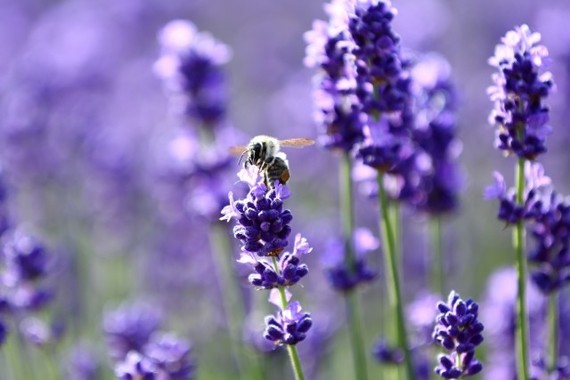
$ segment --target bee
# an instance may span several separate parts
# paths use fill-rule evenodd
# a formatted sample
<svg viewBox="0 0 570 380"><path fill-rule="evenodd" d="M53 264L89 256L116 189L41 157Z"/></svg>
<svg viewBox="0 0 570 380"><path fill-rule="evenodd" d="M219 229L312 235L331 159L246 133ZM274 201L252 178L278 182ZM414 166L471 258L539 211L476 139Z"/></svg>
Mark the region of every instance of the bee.
<svg viewBox="0 0 570 380"><path fill-rule="evenodd" d="M271 188L277 180L282 184L286 184L290 177L289 165L286 154L280 150L283 147L301 148L312 145L316 142L308 138L297 138L280 140L270 136L263 135L259 135L252 138L247 146L235 146L229 149L232 154L240 154L239 163L245 158L243 166L247 168L250 165L256 165L263 174L265 184Z"/></svg>

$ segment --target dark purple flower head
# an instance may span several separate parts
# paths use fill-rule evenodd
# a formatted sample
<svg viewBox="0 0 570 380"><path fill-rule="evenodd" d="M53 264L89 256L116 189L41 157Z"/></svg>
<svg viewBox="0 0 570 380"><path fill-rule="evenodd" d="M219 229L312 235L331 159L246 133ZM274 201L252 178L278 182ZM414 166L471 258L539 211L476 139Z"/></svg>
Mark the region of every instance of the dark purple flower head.
<svg viewBox="0 0 570 380"><path fill-rule="evenodd" d="M43 246L36 240L25 233L21 229L11 232L4 243L2 259L4 268L0 273L0 288L2 288L0 299L0 310L11 311L23 311L38 310L44 307L52 298L52 292L45 288L42 281L49 272L51 258Z"/></svg>
<svg viewBox="0 0 570 380"><path fill-rule="evenodd" d="M385 338L381 338L374 344L373 351L373 355L376 360L381 363L386 364L394 364L398 365L403 363L404 357L402 350L397 347L390 346Z"/></svg>
<svg viewBox="0 0 570 380"><path fill-rule="evenodd" d="M222 210L222 220L235 220L234 235L242 243L240 263L251 265L255 271L248 277L251 284L257 287L270 289L270 301L280 309L276 316L271 315L265 318L266 328L263 335L277 346L284 344L294 345L305 339L306 334L312 324L309 313L302 313L299 302L289 302L291 296L288 289L299 281L308 273L308 267L301 263L301 257L311 252L312 248L300 234L296 234L292 252L284 252L291 229L288 224L292 218L291 212L283 209L283 201L290 196L288 188L276 182L274 188L269 189L264 183L264 179L256 166L252 165L239 171L238 177L250 187L249 192L244 200L234 201L233 194L229 193L230 204Z"/></svg>
<svg viewBox="0 0 570 380"><path fill-rule="evenodd" d="M133 351L142 352L143 347L148 343L152 335L159 330L161 322L161 316L157 309L147 304L134 304L132 305L125 305L113 311L107 313L104 318L103 327L106 337L110 355L115 360L124 360L129 351Z"/></svg>
<svg viewBox="0 0 570 380"><path fill-rule="evenodd" d="M184 380L188 380L194 377L195 373L195 366L191 357L191 347L188 343L171 334L163 334L158 336L154 336L152 340L143 349L145 355L154 365L157 369L158 375L157 379Z"/></svg>
<svg viewBox="0 0 570 380"><path fill-rule="evenodd" d="M494 174L494 183L486 188L484 193L485 199L499 199L499 204L498 219L503 221L508 224L515 224L524 219L531 219L543 203L541 195L551 187L551 179L544 174L544 169L539 163L525 162L525 192L523 195L523 205L516 204L515 189L513 188L508 189L505 181L502 175L496 171Z"/></svg>
<svg viewBox="0 0 570 380"><path fill-rule="evenodd" d="M315 104L315 120L323 134L319 139L324 147L331 149L339 149L347 152L352 150L355 145L364 139L362 128L365 122L365 117L361 112L361 104L356 93L356 68L353 55L354 43L348 29L348 20L353 10L349 2L341 0L334 0L324 8L329 16L328 23L317 19L313 24L313 29L304 34L307 43L305 65L321 69L314 78L315 88L314 98Z"/></svg>
<svg viewBox="0 0 570 380"><path fill-rule="evenodd" d="M411 206L418 210L432 214L440 214L450 212L456 209L458 205L458 194L461 184L461 180L456 160L461 150L461 144L457 138L456 114L458 101L455 87L451 79L449 64L444 58L432 53L423 56L415 61L411 71L414 102L414 127L412 133L415 150L413 166L408 170L403 192Z"/></svg>
<svg viewBox="0 0 570 380"><path fill-rule="evenodd" d="M47 274L49 267L49 257L44 247L32 238L21 231L16 231L11 237L4 247L4 254L6 267L4 280L8 283L24 283L37 281Z"/></svg>
<svg viewBox="0 0 570 380"><path fill-rule="evenodd" d="M136 351L130 351L123 360L118 363L115 367L115 375L118 380L159 380L157 369L151 361Z"/></svg>
<svg viewBox="0 0 570 380"><path fill-rule="evenodd" d="M400 49L400 37L392 30L392 22L397 12L388 0L377 1L376 0L356 2L354 11L349 20L349 32L355 46L352 52L354 56L357 74L356 78L357 86L356 92L362 104L364 112L375 117L383 113L403 110L409 97L409 76L402 71L408 64L401 54Z"/></svg>
<svg viewBox="0 0 570 380"><path fill-rule="evenodd" d="M570 201L566 198L559 195L551 188L541 192L536 191L536 200L527 215L527 226L534 244L527 257L531 266L531 277L535 285L545 294L550 294L557 291L570 282Z"/></svg>
<svg viewBox="0 0 570 380"><path fill-rule="evenodd" d="M208 33L199 32L191 22L182 20L174 20L165 25L158 36L162 49L162 55L155 65L156 72L164 80L167 87L172 92L172 103L176 107L175 111L181 114L185 114L190 120L201 126L213 127L225 118L228 94L225 76L220 67L230 59L230 52L228 47L216 40Z"/></svg>
<svg viewBox="0 0 570 380"><path fill-rule="evenodd" d="M378 249L379 245L378 239L372 235L369 230L362 228L357 228L354 233L354 245L356 249L356 257L354 263L351 265L345 261L344 244L340 239L331 241L326 250L326 255L323 256L323 264L327 269L326 273L329 283L336 291L345 292L353 290L360 285L374 280L377 276L377 272L369 267L366 261L367 254L371 251Z"/></svg>
<svg viewBox="0 0 570 380"><path fill-rule="evenodd" d="M229 193L230 204L222 210L222 220L236 219L237 223L233 230L234 237L242 243L242 251L255 254L262 257L267 256L279 256L288 245L288 238L291 232L289 224L293 218L290 210L283 208L283 201L289 197L289 190L285 185L277 184L275 188L270 189L261 180L250 184L250 190L245 199L234 201L233 193ZM250 166L251 170L256 171L256 167ZM241 173L246 173L248 169L243 169Z"/></svg>
<svg viewBox="0 0 570 380"><path fill-rule="evenodd" d="M463 301L455 291L451 291L447 303L439 302L436 306L440 313L436 318L436 325L433 333L433 337L436 342L445 349L451 353L447 354L442 354L438 356L439 365L435 368L435 372L443 378L449 379L453 379L461 377L467 377L479 373L482 369L481 363L475 359L475 349L483 340L482 332L484 328L483 324L478 321L478 305L470 299Z"/></svg>
<svg viewBox="0 0 570 380"><path fill-rule="evenodd" d="M499 149L509 153L513 153L522 158L533 160L540 154L546 152L545 141L552 128L548 125L549 117L549 108L543 104L543 100L547 97L553 86L552 74L543 71L548 55L547 49L539 44L541 37L539 33L532 33L527 25L522 25L507 33L502 39L502 44L497 45L494 56L489 59L489 64L497 68L500 72L493 75L494 86L489 87L488 92L494 104L494 108L489 118L490 123L497 127L497 133L496 144Z"/></svg>
<svg viewBox="0 0 570 380"><path fill-rule="evenodd" d="M312 325L312 320L309 313L303 313L300 305L298 301L294 301L289 303L286 309L280 310L276 316L271 315L266 317L265 320L266 327L264 333L265 339L272 341L276 345L288 344L289 345L294 345L304 340L308 331Z"/></svg>
<svg viewBox="0 0 570 380"><path fill-rule="evenodd" d="M522 205L517 204L514 193L514 189L507 189L504 179L499 173L495 173L495 184L486 189L485 194L487 198L498 198L500 203L498 218L508 224L512 224L524 220L534 242L534 246L528 254L528 259L531 265L531 277L536 286L545 294L549 294L558 290L570 282L570 201L559 195L553 190L550 178L544 175L544 170L540 164L527 162L525 168L525 192Z"/></svg>

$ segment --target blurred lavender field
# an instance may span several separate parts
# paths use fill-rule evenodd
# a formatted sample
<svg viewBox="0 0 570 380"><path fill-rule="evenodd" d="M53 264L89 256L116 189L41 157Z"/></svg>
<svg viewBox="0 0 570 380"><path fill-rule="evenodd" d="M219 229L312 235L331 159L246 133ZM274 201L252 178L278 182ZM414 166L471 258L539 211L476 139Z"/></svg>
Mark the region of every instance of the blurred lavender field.
<svg viewBox="0 0 570 380"><path fill-rule="evenodd" d="M248 267L237 263L241 246L231 237L232 225L219 221L229 190L243 198L246 188L237 184L238 157L228 156L229 146L244 145L255 135L264 134L283 139L301 137L317 139L321 132L314 123L313 87L315 71L303 65L306 43L303 36L315 19L326 19L322 1L122 0L0 0L0 223L5 257L0 263L0 379L113 379L143 360L128 354L133 351L173 359L180 373L163 379L238 379L293 379L286 351L263 338L264 316L274 312L266 292L254 290L248 283ZM487 335L477 358L486 366L479 378L514 380L511 334L516 290L510 232L497 218L497 205L482 198L495 169L510 177L515 159L505 159L494 147L495 132L487 120L493 106L486 93L494 70L487 62L500 38L515 26L527 23L549 49L555 90L548 98L552 132L542 164L561 194L570 194L568 106L570 95L570 2L562 1L507 0L503 1L393 0L398 12L393 24L404 51L435 52L448 60L458 95L458 143L461 188L458 211L442 219L446 295L452 290L478 301ZM292 177L287 184L292 194L286 205L294 214L291 239L300 231L314 249L303 258L311 270L295 293L311 316L313 325L298 348L306 379L354 379L343 297L332 289L326 275L342 249L342 227L339 215L339 156L317 146L287 151ZM172 20L187 20L228 47L216 46L221 74L208 79L221 91L212 96L221 108L189 112L172 87L162 27ZM418 347L429 343L439 297L425 293L430 284L431 246L427 216L401 208L402 278L406 317ZM364 345L370 379L386 378L372 355L383 323L391 317L385 306L385 270L379 241L377 203L369 197L367 183L355 183L356 250L368 251L368 264L379 276L359 290ZM531 337L544 336L545 298L530 284L528 298ZM570 356L570 330L562 319L559 352ZM10 262L20 255L30 273L13 275ZM561 319L567 318L570 296L565 288L560 296ZM435 356L425 364L433 379Z"/></svg>

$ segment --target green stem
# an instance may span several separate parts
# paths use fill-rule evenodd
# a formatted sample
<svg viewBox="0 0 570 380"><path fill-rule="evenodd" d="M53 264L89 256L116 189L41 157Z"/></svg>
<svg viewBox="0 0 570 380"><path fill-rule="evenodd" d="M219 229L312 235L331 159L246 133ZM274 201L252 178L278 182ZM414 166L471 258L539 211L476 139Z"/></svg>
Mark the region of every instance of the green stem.
<svg viewBox="0 0 570 380"><path fill-rule="evenodd" d="M438 215L430 220L432 236L432 254L433 260L432 267L432 290L440 295L444 295L445 287L445 272L444 268L442 236L441 219Z"/></svg>
<svg viewBox="0 0 570 380"><path fill-rule="evenodd" d="M57 363L57 359L55 353L55 347L47 347L41 350L44 357L45 367L44 371L48 379L53 380L57 380L61 378L58 368Z"/></svg>
<svg viewBox="0 0 570 380"><path fill-rule="evenodd" d="M526 306L526 274L525 241L525 235L524 222L521 220L516 224L513 235L513 240L516 257L517 279L518 286L517 305L517 354L518 358L517 363L519 377L523 380L527 380L531 377L529 376L528 353L528 324ZM525 187L524 170L525 160L519 157L516 172L516 203L522 206Z"/></svg>
<svg viewBox="0 0 570 380"><path fill-rule="evenodd" d="M287 349L291 364L296 380L304 380L304 376L302 368L296 347L296 345L291 345L287 344ZM282 287L278 287L282 308L284 311L288 306L288 301L286 296L285 287L280 286ZM281 273L280 272L278 264L276 257L272 257L273 263L274 268L277 273Z"/></svg>
<svg viewBox="0 0 570 380"><path fill-rule="evenodd" d="M244 323L245 317L241 294L239 290L241 286L235 273L233 266L233 260L231 244L228 238L228 232L224 225L220 223L213 223L210 227L210 243L217 273L217 277L220 284L224 313L230 338L230 348L232 356L237 371L236 378L243 378L244 368L242 368L245 355L240 355L239 343L241 340L241 331L240 326Z"/></svg>
<svg viewBox="0 0 570 380"><path fill-rule="evenodd" d="M342 229L345 248L345 254L344 258L346 266L352 270L355 268L356 260L354 248L353 235L355 227L354 216L352 176L352 160L349 152L344 152L341 159L340 172L340 186L341 192L340 196L341 208ZM357 294L353 292L345 293L345 300L347 317L350 333L350 340L355 376L355 380L368 380L366 357L360 323Z"/></svg>
<svg viewBox="0 0 570 380"><path fill-rule="evenodd" d="M415 379L413 364L407 336L400 283L396 249L394 231L389 213L389 202L383 184L383 175L380 171L377 176L379 197L381 233L387 268L387 286L390 303L396 322L396 330L398 341L398 346L403 350L405 357L406 379Z"/></svg>
<svg viewBox="0 0 570 380"><path fill-rule="evenodd" d="M20 358L16 351L17 347L14 341L15 337L9 337L5 343L1 351L3 351L5 362L5 366L2 367L6 369L7 377L12 380L23 378L24 375L21 368Z"/></svg>
<svg viewBox="0 0 570 380"><path fill-rule="evenodd" d="M556 368L558 361L559 334L559 321L558 298L558 293L555 292L550 295L549 300L549 313L550 335L550 340L549 344L550 352L550 369Z"/></svg>

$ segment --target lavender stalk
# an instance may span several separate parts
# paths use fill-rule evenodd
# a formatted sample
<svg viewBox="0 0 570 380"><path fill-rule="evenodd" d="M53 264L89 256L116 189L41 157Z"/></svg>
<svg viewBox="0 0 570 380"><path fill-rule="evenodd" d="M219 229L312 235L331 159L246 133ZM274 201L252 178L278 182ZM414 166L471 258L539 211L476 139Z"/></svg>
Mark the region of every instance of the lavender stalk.
<svg viewBox="0 0 570 380"><path fill-rule="evenodd" d="M378 172L377 179L378 183L380 216L381 232L387 267L387 286L390 303L395 317L398 346L403 349L406 369L406 375L408 379L414 379L414 369L411 357L407 335L400 284L398 265L398 258L396 250L394 231L389 213L389 201L384 186L384 175Z"/></svg>
<svg viewBox="0 0 570 380"><path fill-rule="evenodd" d="M441 302L437 303L438 314L433 334L434 341L450 353L438 355L438 365L435 369L435 373L445 379L455 379L473 376L479 373L483 369L482 365L475 357L475 348L483 342L482 333L485 327L478 320L478 304L470 299L463 301L456 292L452 291L449 295L447 303Z"/></svg>
<svg viewBox="0 0 570 380"><path fill-rule="evenodd" d="M492 76L495 84L487 90L495 106L488 120L497 127L496 138L496 146L508 155L512 154L518 157L516 167L514 205L503 198L499 218L506 218L510 212L511 217L507 219L509 223L514 224L513 241L516 258L518 292L517 299L517 337L518 375L526 380L530 378L530 370L528 352L528 325L526 307L526 279L527 275L525 251L525 220L528 216L528 202L525 197L534 197L525 186L525 161L534 161L538 156L546 151L545 143L547 135L552 131L548 124L549 110L543 103L553 85L552 77L549 72L542 72L548 53L547 49L539 43L541 38L540 34L531 32L527 25L522 25L507 33L495 50L495 55L489 59L489 63L500 71ZM506 210L505 205L510 206L512 210Z"/></svg>
<svg viewBox="0 0 570 380"><path fill-rule="evenodd" d="M525 250L525 233L524 222L521 218L517 223L513 232L513 241L516 257L517 281L518 290L517 299L517 341L516 341L518 356L518 373L525 379L530 379L529 375L528 350L528 320L526 306L526 282L527 276ZM525 160L519 157L518 161L516 175L516 205L523 205L523 197L525 190L524 170Z"/></svg>
<svg viewBox="0 0 570 380"><path fill-rule="evenodd" d="M270 290L270 302L279 308L277 314L265 317L265 326L264 337L275 344L275 348L286 344L294 374L297 380L302 380L304 377L295 345L304 340L313 323L309 313L303 313L299 302L290 300L290 294L285 290L292 287L308 274L308 268L306 264L301 263L301 257L313 250L300 234L296 235L292 251L285 251L291 231L290 223L293 217L291 211L284 208L284 200L290 197L288 187L276 181L269 186L265 183L265 179L256 166L250 165L248 169L244 169L238 174L239 178L249 186L249 192L244 199L234 200L232 191L229 195L229 204L222 211L222 220L229 221L233 219L236 223L233 230L234 237L239 240L242 246L239 262L250 265L253 271L248 278L250 284L259 289Z"/></svg>
<svg viewBox="0 0 570 380"><path fill-rule="evenodd" d="M549 330L550 335L549 336L550 342L549 344L550 368L555 369L558 363L559 335L560 331L559 326L559 315L558 298L559 298L557 293L554 293L549 296Z"/></svg>
<svg viewBox="0 0 570 380"><path fill-rule="evenodd" d="M355 226L354 221L352 176L352 160L349 153L345 152L342 156L340 180L341 178L341 218L343 222L343 236L345 247L345 264L346 268L351 268L351 271L355 271L356 261L353 239L353 235ZM355 371L356 379L366 380L368 376L364 346L360 324L360 320L358 300L357 295L353 292L348 292L345 296L346 311L349 325L353 360Z"/></svg>

